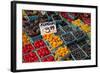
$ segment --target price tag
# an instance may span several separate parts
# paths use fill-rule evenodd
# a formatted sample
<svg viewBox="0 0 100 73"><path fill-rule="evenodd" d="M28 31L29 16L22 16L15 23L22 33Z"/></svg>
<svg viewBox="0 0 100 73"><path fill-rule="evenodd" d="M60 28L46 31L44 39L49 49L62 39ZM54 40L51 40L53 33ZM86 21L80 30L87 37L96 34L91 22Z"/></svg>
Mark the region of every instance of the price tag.
<svg viewBox="0 0 100 73"><path fill-rule="evenodd" d="M45 23L40 23L39 25L41 33L41 35L49 34L54 33L56 33L57 32L55 23L53 22L43 22Z"/></svg>

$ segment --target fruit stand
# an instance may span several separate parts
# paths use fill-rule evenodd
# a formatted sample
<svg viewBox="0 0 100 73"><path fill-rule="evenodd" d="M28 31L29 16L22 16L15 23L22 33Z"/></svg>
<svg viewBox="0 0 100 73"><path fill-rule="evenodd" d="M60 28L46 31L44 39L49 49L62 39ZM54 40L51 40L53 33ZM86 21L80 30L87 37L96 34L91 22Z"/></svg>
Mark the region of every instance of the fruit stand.
<svg viewBox="0 0 100 73"><path fill-rule="evenodd" d="M90 44L91 42L90 38L91 34L91 24L90 17L91 17L89 13L82 13L60 12L42 11L24 10L22 12L22 24L23 22L22 28L23 26L22 35L22 41L23 47L22 49L23 63L36 62L44 62L61 61L66 61L83 60L90 59L91 57L91 46ZM57 31L58 32L49 34L41 35L41 33L39 25L40 23L44 23L46 22L54 22L54 23L56 26Z"/></svg>

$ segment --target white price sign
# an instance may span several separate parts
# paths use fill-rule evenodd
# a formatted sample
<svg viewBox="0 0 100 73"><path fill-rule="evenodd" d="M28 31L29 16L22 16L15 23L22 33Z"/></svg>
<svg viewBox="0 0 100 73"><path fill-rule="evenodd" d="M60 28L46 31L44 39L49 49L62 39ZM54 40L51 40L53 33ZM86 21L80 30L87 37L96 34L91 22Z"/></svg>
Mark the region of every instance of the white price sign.
<svg viewBox="0 0 100 73"><path fill-rule="evenodd" d="M43 22L45 23L40 23L39 26L40 27L41 35L49 34L52 33L56 33L57 32L55 23L53 22Z"/></svg>

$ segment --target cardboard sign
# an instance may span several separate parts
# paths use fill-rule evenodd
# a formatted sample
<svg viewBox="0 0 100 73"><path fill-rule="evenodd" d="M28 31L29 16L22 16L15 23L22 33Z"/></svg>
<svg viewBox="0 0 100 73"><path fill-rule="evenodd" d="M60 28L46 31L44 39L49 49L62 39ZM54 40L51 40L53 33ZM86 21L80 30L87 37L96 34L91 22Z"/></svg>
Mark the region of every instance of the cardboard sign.
<svg viewBox="0 0 100 73"><path fill-rule="evenodd" d="M54 22L46 22L44 23L40 23L39 26L40 27L41 35L47 34L56 33L57 32L56 28L56 24L55 26Z"/></svg>

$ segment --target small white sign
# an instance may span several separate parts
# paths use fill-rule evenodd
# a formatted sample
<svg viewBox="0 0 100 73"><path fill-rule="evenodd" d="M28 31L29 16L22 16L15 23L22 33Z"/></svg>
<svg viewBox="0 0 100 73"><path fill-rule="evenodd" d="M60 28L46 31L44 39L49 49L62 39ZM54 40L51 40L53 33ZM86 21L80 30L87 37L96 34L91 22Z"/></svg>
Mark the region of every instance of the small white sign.
<svg viewBox="0 0 100 73"><path fill-rule="evenodd" d="M41 35L49 34L52 33L56 33L57 32L56 28L56 24L55 26L54 22L43 22L45 23L40 23L39 25L41 33Z"/></svg>

